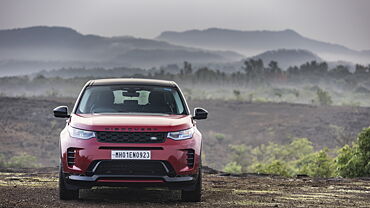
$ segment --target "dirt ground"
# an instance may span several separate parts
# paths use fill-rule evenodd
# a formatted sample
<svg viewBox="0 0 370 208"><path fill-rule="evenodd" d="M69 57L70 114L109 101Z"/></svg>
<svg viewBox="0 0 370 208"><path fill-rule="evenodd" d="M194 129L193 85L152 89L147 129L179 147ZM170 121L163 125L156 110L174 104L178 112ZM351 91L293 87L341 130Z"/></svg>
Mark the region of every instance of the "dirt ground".
<svg viewBox="0 0 370 208"><path fill-rule="evenodd" d="M57 178L57 170L48 168L50 169L43 169L20 171L15 172L5 171L0 172L0 207L93 207L370 207L370 179L325 179L303 178L288 178L272 176L246 175L242 177L238 176L222 176L222 174L215 174L205 173L203 179L203 195L202 202L198 203L185 203L180 201L180 195L179 191L175 191L152 189L100 188L95 188L91 190L80 190L81 198L76 201L62 201L58 199Z"/></svg>

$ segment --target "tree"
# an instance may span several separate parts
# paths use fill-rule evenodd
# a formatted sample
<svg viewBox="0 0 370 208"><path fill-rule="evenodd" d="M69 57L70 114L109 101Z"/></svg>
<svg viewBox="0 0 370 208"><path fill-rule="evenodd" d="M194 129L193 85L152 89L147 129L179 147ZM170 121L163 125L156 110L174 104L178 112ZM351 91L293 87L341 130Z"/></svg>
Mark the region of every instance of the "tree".
<svg viewBox="0 0 370 208"><path fill-rule="evenodd" d="M257 81L261 81L260 78L262 78L264 74L264 65L262 60L260 59L256 60L254 59L249 59L244 61L244 66L243 68L246 74L247 80L249 82L253 80L259 82ZM256 80L257 79L259 80Z"/></svg>
<svg viewBox="0 0 370 208"><path fill-rule="evenodd" d="M233 90L233 93L237 101L238 99L238 101L242 100L241 96L241 92L238 90Z"/></svg>
<svg viewBox="0 0 370 208"><path fill-rule="evenodd" d="M368 68L365 67L365 66L358 64L356 64L355 67L355 74L361 74L359 75L363 74L362 75L367 73L368 72Z"/></svg>
<svg viewBox="0 0 370 208"><path fill-rule="evenodd" d="M185 75L189 75L192 74L192 67L191 63L185 61L184 64L184 73Z"/></svg>
<svg viewBox="0 0 370 208"><path fill-rule="evenodd" d="M356 142L352 146L346 145L338 151L338 155L336 159L337 171L340 176L345 177L370 177L370 128L365 128L359 134Z"/></svg>
<svg viewBox="0 0 370 208"><path fill-rule="evenodd" d="M274 61L270 61L270 64L269 62L267 70L269 74L272 74L270 75L273 79L277 79L281 75L282 71L278 65L278 62Z"/></svg>
<svg viewBox="0 0 370 208"><path fill-rule="evenodd" d="M312 177L333 177L335 174L335 168L334 170L335 165L334 161L328 154L328 149L326 148L311 154L309 154L301 159L301 160L297 162L298 172L300 174L306 174Z"/></svg>
<svg viewBox="0 0 370 208"><path fill-rule="evenodd" d="M332 100L331 97L327 91L323 90L320 88L317 89L317 94L318 100L320 105L330 105L332 104Z"/></svg>
<svg viewBox="0 0 370 208"><path fill-rule="evenodd" d="M329 74L333 76L334 77L339 78L343 78L343 77L351 75L351 73L348 68L347 66L342 65L338 65L330 71L329 70Z"/></svg>

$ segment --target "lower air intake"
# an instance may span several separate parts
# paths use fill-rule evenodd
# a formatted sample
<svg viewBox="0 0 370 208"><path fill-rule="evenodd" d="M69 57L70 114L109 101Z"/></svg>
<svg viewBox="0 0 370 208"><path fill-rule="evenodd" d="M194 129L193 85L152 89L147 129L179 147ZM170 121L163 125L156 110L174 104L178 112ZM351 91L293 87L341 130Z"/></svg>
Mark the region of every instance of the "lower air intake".
<svg viewBox="0 0 370 208"><path fill-rule="evenodd" d="M143 161L137 160L133 161L115 160L109 160L105 161L101 161L98 165L94 173L94 174L99 175L136 175L159 176L163 176L168 175L167 171L168 169L165 163L161 161Z"/></svg>

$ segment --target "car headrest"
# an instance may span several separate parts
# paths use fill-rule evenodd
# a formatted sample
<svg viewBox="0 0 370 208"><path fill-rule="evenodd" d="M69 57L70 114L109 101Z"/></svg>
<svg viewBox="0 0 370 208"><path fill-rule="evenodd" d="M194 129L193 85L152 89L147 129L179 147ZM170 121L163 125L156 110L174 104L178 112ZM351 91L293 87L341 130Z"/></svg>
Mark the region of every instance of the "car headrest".
<svg viewBox="0 0 370 208"><path fill-rule="evenodd" d="M151 91L149 95L148 100L151 105L162 105L166 104L165 97L165 96L164 92L156 91Z"/></svg>
<svg viewBox="0 0 370 208"><path fill-rule="evenodd" d="M114 102L114 95L112 91L102 91L98 93L97 103L101 104L102 105L112 105Z"/></svg>

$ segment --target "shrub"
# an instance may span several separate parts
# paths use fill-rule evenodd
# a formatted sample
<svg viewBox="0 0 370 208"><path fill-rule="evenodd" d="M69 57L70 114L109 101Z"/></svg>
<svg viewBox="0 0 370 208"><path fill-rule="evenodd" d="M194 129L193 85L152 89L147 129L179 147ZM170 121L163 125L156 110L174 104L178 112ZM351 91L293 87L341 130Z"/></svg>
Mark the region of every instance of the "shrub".
<svg viewBox="0 0 370 208"><path fill-rule="evenodd" d="M313 151L313 146L311 142L306 138L297 138L290 143L286 145L282 145L273 143L271 142L267 145L262 144L262 145L255 147L252 151L256 161L266 163L270 162L273 160L277 160L290 161L299 159L308 154L312 153Z"/></svg>
<svg viewBox="0 0 370 208"><path fill-rule="evenodd" d="M361 157L361 156L357 151L358 149L356 144L354 144L353 148L348 145L346 145L338 151L338 155L336 159L337 173L339 176L352 178L353 177L363 176L366 174L363 167L365 166L364 161Z"/></svg>
<svg viewBox="0 0 370 208"><path fill-rule="evenodd" d="M320 105L330 105L332 104L332 100L331 97L327 91L323 90L320 88L318 88L316 93L317 93L318 100Z"/></svg>
<svg viewBox="0 0 370 208"><path fill-rule="evenodd" d="M298 159L313 152L313 145L311 141L306 138L298 138L294 140L289 144L288 149L290 153L289 156L290 157L293 159Z"/></svg>
<svg viewBox="0 0 370 208"><path fill-rule="evenodd" d="M235 161L233 162L231 162L226 165L223 170L224 172L228 173L232 173L241 174L242 172L242 166L237 164Z"/></svg>
<svg viewBox="0 0 370 208"><path fill-rule="evenodd" d="M216 140L220 143L222 143L225 139L225 135L221 133L216 133L214 136Z"/></svg>
<svg viewBox="0 0 370 208"><path fill-rule="evenodd" d="M33 168L38 166L39 165L35 162L37 161L36 157L30 155L26 153L22 153L21 155L15 156L9 159L9 160L6 164L5 162L5 167L16 168Z"/></svg>
<svg viewBox="0 0 370 208"><path fill-rule="evenodd" d="M235 97L235 99L239 101L242 100L241 93L239 90L233 90L233 93Z"/></svg>
<svg viewBox="0 0 370 208"><path fill-rule="evenodd" d="M298 173L301 174L306 174L312 177L333 177L335 174L335 168L334 170L335 164L333 158L331 158L328 154L328 149L326 148L324 149L319 151L308 155L303 158L299 161L297 163Z"/></svg>
<svg viewBox="0 0 370 208"><path fill-rule="evenodd" d="M246 172L248 167L252 164L253 158L251 154L252 148L243 144L241 145L229 145L230 150L231 148L232 155L231 153L232 161L233 163L234 161L237 165L241 166L241 170L242 172Z"/></svg>
<svg viewBox="0 0 370 208"><path fill-rule="evenodd" d="M253 171L258 173L273 174L277 174L283 176L290 176L289 172L291 172L291 170L289 170L289 168L286 162L279 160L274 160L269 163L258 163L253 165L252 169Z"/></svg>
<svg viewBox="0 0 370 208"><path fill-rule="evenodd" d="M244 172L254 172L270 174L276 174L284 176L294 176L298 174L306 174L313 177L331 177L335 176L335 167L336 165L334 159L329 154L329 149L325 148L316 152L314 151L312 142L305 138L297 138L290 143L285 145L277 144L271 142L267 145L263 144L254 148L244 145L230 145L232 156L232 162L231 162L225 166L224 171L237 173Z"/></svg>
<svg viewBox="0 0 370 208"><path fill-rule="evenodd" d="M346 145L338 151L338 155L336 159L337 171L338 175L345 177L366 177L370 176L370 128L366 128L361 131L356 142L352 146Z"/></svg>

